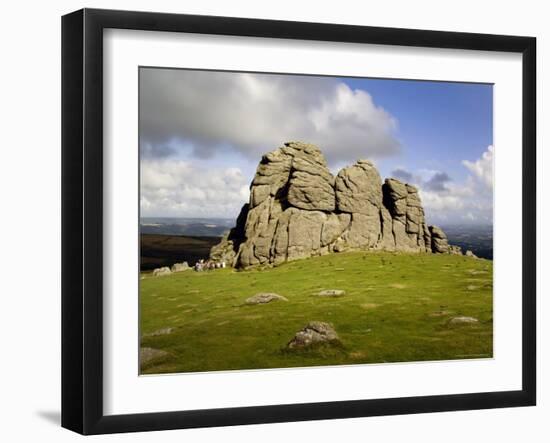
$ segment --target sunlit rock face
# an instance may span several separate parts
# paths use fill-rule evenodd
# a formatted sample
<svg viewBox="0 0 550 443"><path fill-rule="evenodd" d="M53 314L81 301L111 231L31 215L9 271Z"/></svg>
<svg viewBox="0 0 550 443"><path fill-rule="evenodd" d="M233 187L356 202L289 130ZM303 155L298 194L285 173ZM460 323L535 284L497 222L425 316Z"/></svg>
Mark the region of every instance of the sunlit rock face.
<svg viewBox="0 0 550 443"><path fill-rule="evenodd" d="M288 142L281 147L264 155L259 164L250 188L250 202L244 205L233 229L218 245L212 248L211 259L216 260L221 258L239 269L259 265L275 265L288 261L349 250L381 250L420 253L448 253L449 249L446 236L439 227L427 226L418 190L413 186L392 178L383 181L373 163L367 160L359 160L353 165L344 168L334 177L330 172L323 154L317 146L301 142Z"/></svg>

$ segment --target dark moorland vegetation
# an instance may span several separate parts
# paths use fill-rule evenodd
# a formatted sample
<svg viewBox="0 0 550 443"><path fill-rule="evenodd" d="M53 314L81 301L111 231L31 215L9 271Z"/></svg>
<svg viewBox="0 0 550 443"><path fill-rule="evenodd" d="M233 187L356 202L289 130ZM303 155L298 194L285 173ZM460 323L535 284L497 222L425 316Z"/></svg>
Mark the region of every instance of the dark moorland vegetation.
<svg viewBox="0 0 550 443"><path fill-rule="evenodd" d="M209 257L210 248L221 240L219 237L194 237L174 235L141 234L140 239L140 267L141 271L145 271L164 266L170 266L175 263L186 261L191 267L198 259Z"/></svg>

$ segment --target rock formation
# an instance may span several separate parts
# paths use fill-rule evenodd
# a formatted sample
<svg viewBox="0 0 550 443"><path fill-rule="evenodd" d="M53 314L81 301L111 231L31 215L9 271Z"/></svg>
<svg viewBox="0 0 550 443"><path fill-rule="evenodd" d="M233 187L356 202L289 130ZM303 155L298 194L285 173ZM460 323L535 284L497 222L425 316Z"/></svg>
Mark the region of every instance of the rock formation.
<svg viewBox="0 0 550 443"><path fill-rule="evenodd" d="M384 250L389 251L449 253L447 237L441 229L435 226L427 226L422 205L416 188L392 178L386 179L384 184L375 166L369 160L359 160L353 165L344 168L334 177L330 172L323 154L315 145L299 142L291 142L263 156L250 187L250 202L244 205L237 219L236 225L220 243L212 248L210 259L217 261L223 260L241 269L257 265L275 265L288 261L347 250Z"/></svg>
<svg viewBox="0 0 550 443"><path fill-rule="evenodd" d="M315 345L324 343L331 344L339 343L339 337L331 324L325 322L313 321L307 324L303 329L297 332L292 340L287 344L287 348L294 349L306 348Z"/></svg>

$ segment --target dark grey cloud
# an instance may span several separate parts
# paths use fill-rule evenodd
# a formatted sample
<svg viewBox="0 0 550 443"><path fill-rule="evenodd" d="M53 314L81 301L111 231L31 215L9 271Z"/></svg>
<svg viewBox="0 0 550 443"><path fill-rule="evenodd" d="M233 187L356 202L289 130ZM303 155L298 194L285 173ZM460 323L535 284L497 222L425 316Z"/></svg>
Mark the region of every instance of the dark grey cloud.
<svg viewBox="0 0 550 443"><path fill-rule="evenodd" d="M412 173L409 172L402 168L397 168L391 172L392 176L393 177L405 182L410 183L414 182L413 181L413 177Z"/></svg>
<svg viewBox="0 0 550 443"><path fill-rule="evenodd" d="M428 223L444 224L449 223L492 223L493 217L493 195L492 188L493 166L493 146L489 146L486 151L482 153L481 157L473 161L463 160L462 164L470 173L464 181L457 184L446 171L428 170L424 169L415 171L410 171L402 167L394 169L391 173L393 177L414 185L419 188L420 196L425 210Z"/></svg>
<svg viewBox="0 0 550 443"><path fill-rule="evenodd" d="M381 158L393 155L401 151L395 133L397 122L390 114L375 104L368 92L352 89L333 78L322 77L257 74L147 68L140 70L140 138L142 146L150 147L148 153L159 158L171 153L165 146L185 146L186 152L196 157L209 158L229 149L256 161L265 152L276 148L286 141L303 140L318 144L323 150L329 162L352 162L359 158Z"/></svg>
<svg viewBox="0 0 550 443"><path fill-rule="evenodd" d="M140 152L141 158L145 159L150 158L163 158L170 157L177 153L177 150L173 147L165 143L152 144L152 143L142 140L140 142Z"/></svg>
<svg viewBox="0 0 550 443"><path fill-rule="evenodd" d="M437 172L428 180L423 184L424 188L428 190L439 192L447 191L448 189L446 185L448 183L452 180L446 172Z"/></svg>

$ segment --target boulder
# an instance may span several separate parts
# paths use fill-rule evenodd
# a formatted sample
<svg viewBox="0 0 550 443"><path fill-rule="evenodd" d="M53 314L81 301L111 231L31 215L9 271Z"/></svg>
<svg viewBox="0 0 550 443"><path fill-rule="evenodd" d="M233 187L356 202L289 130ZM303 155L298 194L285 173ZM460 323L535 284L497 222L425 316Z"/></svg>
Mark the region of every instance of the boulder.
<svg viewBox="0 0 550 443"><path fill-rule="evenodd" d="M288 301L288 299L282 296L275 293L258 293L253 296L246 299L245 303L250 305L259 304L264 304L279 300L284 301Z"/></svg>
<svg viewBox="0 0 550 443"><path fill-rule="evenodd" d="M152 337L171 334L174 330L174 328L170 327L166 327L154 331L150 333L145 333L141 336L144 337Z"/></svg>
<svg viewBox="0 0 550 443"><path fill-rule="evenodd" d="M449 245L448 249L448 253L454 255L462 255L462 250L460 246L453 245Z"/></svg>
<svg viewBox="0 0 550 443"><path fill-rule="evenodd" d="M307 324L303 329L297 332L292 340L287 344L287 348L292 349L298 349L311 347L313 345L324 343L334 343L339 342L339 337L331 324L325 322L313 321Z"/></svg>
<svg viewBox="0 0 550 443"><path fill-rule="evenodd" d="M165 351L153 348L147 347L140 347L140 365L144 365L154 360L157 360L168 356L169 354Z"/></svg>
<svg viewBox="0 0 550 443"><path fill-rule="evenodd" d="M338 211L352 213L358 213L366 215L371 215L378 212L382 205L382 184L380 176L377 170L371 162L367 160L359 160L356 164L342 169L338 174L335 181L335 192Z"/></svg>
<svg viewBox="0 0 550 443"><path fill-rule="evenodd" d="M450 319L448 323L450 325L456 325L471 324L475 324L479 322L479 320L473 317L465 316L458 316Z"/></svg>
<svg viewBox="0 0 550 443"><path fill-rule="evenodd" d="M318 210L330 212L335 210L334 178L328 169L320 151L317 155L311 157L301 156L295 158L292 164L292 173L289 180L289 186L287 199L289 204L297 208L309 210Z"/></svg>
<svg viewBox="0 0 550 443"><path fill-rule="evenodd" d="M465 254L465 256L471 257L474 258L478 258L471 250L467 250Z"/></svg>
<svg viewBox="0 0 550 443"><path fill-rule="evenodd" d="M334 289L330 289L326 290L323 290L318 293L319 296L326 297L339 297L345 295L345 291L344 290Z"/></svg>
<svg viewBox="0 0 550 443"><path fill-rule="evenodd" d="M169 267L160 267L162 268L157 268L153 270L153 276L157 277L171 274L171 271Z"/></svg>
<svg viewBox="0 0 550 443"><path fill-rule="evenodd" d="M186 271L190 269L187 262L185 261L181 263L174 263L176 264L172 265L171 270L172 273Z"/></svg>

